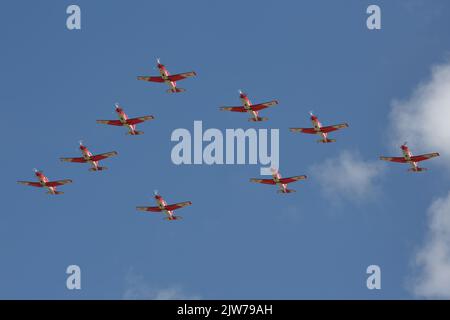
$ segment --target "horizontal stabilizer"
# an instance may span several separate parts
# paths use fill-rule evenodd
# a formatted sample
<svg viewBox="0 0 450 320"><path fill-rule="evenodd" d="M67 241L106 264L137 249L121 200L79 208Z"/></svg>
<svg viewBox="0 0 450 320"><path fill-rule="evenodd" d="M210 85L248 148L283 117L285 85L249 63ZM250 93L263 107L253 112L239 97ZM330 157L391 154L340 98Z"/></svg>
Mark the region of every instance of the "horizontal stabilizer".
<svg viewBox="0 0 450 320"><path fill-rule="evenodd" d="M136 131L129 131L125 134L130 135L141 135L145 133L142 131L138 131L134 130Z"/></svg>
<svg viewBox="0 0 450 320"><path fill-rule="evenodd" d="M413 168L408 169L408 172L420 172L429 170L427 168L415 167Z"/></svg>
<svg viewBox="0 0 450 320"><path fill-rule="evenodd" d="M296 190L290 189L283 189L281 190L276 191L279 193L292 193L296 192Z"/></svg>
<svg viewBox="0 0 450 320"><path fill-rule="evenodd" d="M248 121L251 122L259 122L266 121L269 119L266 117L258 117L254 118L249 118Z"/></svg>
<svg viewBox="0 0 450 320"><path fill-rule="evenodd" d="M337 141L335 139L331 139L325 138L327 139L320 139L316 141L319 143L332 143Z"/></svg>
<svg viewBox="0 0 450 320"><path fill-rule="evenodd" d="M52 192L50 191L45 192L48 194L55 195L60 195L65 193L61 191L56 191Z"/></svg>
<svg viewBox="0 0 450 320"><path fill-rule="evenodd" d="M183 92L187 91L185 89L176 87L176 88L166 90L166 92L171 93L176 93Z"/></svg>
<svg viewBox="0 0 450 320"><path fill-rule="evenodd" d="M184 219L180 216L171 215L173 216L168 216L163 219L165 220L169 220L167 221L176 220L180 220Z"/></svg>
<svg viewBox="0 0 450 320"><path fill-rule="evenodd" d="M89 168L89 171L103 171L108 169L108 167L102 167L98 166L100 167L93 167Z"/></svg>

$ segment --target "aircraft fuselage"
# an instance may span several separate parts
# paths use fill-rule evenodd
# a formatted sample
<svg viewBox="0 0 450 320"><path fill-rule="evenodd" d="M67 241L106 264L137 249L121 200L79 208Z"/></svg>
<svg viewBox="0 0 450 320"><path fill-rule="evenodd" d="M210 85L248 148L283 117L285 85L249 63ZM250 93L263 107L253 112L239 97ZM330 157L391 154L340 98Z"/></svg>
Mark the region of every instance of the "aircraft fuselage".
<svg viewBox="0 0 450 320"><path fill-rule="evenodd" d="M256 119L258 118L258 112L251 109L252 104L250 100L249 99L246 94L241 93L240 96L241 101L243 105L243 106L252 117Z"/></svg>
<svg viewBox="0 0 450 320"><path fill-rule="evenodd" d="M36 171L36 175L41 185L49 191L49 193L54 194L52 195L56 194L56 187L47 186L46 183L50 181L49 180L43 173L37 172Z"/></svg>
<svg viewBox="0 0 450 320"><path fill-rule="evenodd" d="M172 81L167 78L171 75L170 74L169 71L166 69L164 65L158 64L158 69L161 76L165 83L169 86L172 91L175 91L176 89L176 81Z"/></svg>
<svg viewBox="0 0 450 320"><path fill-rule="evenodd" d="M168 215L168 219L171 220L173 219L173 211L165 209L166 205L167 207L167 202L159 195L155 195L155 199L157 203L158 206L162 211L163 212Z"/></svg>

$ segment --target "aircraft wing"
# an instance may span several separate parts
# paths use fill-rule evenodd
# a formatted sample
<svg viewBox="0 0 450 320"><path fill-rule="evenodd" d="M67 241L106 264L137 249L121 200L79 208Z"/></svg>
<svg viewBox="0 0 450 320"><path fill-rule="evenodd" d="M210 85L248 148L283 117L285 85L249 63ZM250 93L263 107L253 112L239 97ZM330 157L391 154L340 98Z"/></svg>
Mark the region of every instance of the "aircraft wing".
<svg viewBox="0 0 450 320"><path fill-rule="evenodd" d="M135 208L139 211L156 212L160 212L163 210L158 207L137 207Z"/></svg>
<svg viewBox="0 0 450 320"><path fill-rule="evenodd" d="M272 100L274 101L271 101L259 104L252 105L251 108L254 111L258 111L267 108L271 106L279 104L277 100Z"/></svg>
<svg viewBox="0 0 450 320"><path fill-rule="evenodd" d="M118 126L123 126L122 122L118 120L97 120L96 122L100 124L104 124Z"/></svg>
<svg viewBox="0 0 450 320"><path fill-rule="evenodd" d="M117 154L116 150L111 152L105 153L92 156L90 159L92 160L90 161L98 161L111 157L118 155Z"/></svg>
<svg viewBox="0 0 450 320"><path fill-rule="evenodd" d="M246 112L247 111L244 107L240 106L236 106L238 107L221 107L220 110L223 111L242 112Z"/></svg>
<svg viewBox="0 0 450 320"><path fill-rule="evenodd" d="M191 201L185 201L187 202L183 202L169 205L165 206L165 209L170 211L179 209L193 204L192 203Z"/></svg>
<svg viewBox="0 0 450 320"><path fill-rule="evenodd" d="M146 121L154 119L154 116L145 116L141 117L133 118L126 120L127 124L132 125L138 124L143 122Z"/></svg>
<svg viewBox="0 0 450 320"><path fill-rule="evenodd" d="M60 180L49 182L48 181L45 185L48 187L54 187L64 185L70 183L72 183L72 180L68 179L64 179L66 180Z"/></svg>
<svg viewBox="0 0 450 320"><path fill-rule="evenodd" d="M438 153L432 153L428 154L425 154L411 157L411 161L418 162L430 159L434 157L440 156L440 154Z"/></svg>
<svg viewBox="0 0 450 320"><path fill-rule="evenodd" d="M302 176L297 176L285 178L282 178L278 181L280 181L280 183L286 184L301 180L303 180L307 179L307 176L305 175L300 175Z"/></svg>
<svg viewBox="0 0 450 320"><path fill-rule="evenodd" d="M66 162L70 162L83 163L88 162L82 157L77 157L73 158L60 158L61 161Z"/></svg>
<svg viewBox="0 0 450 320"><path fill-rule="evenodd" d="M290 131L295 132L299 132L311 134L316 134L319 132L317 131L313 128L290 128Z"/></svg>
<svg viewBox="0 0 450 320"><path fill-rule="evenodd" d="M249 180L252 182L266 184L268 184L272 185L276 184L274 180L272 179L253 179L253 178Z"/></svg>
<svg viewBox="0 0 450 320"><path fill-rule="evenodd" d="M139 76L138 75L137 80L141 80L151 82L156 82L160 83L164 82L164 79L162 77L158 76Z"/></svg>
<svg viewBox="0 0 450 320"><path fill-rule="evenodd" d="M168 80L173 81L177 81L182 80L189 77L193 77L197 75L196 74L195 72L186 72L188 73L184 73L172 75L168 76Z"/></svg>
<svg viewBox="0 0 450 320"><path fill-rule="evenodd" d="M20 184L36 187L44 187L40 184L42 183L35 182L21 181L16 181Z"/></svg>
<svg viewBox="0 0 450 320"><path fill-rule="evenodd" d="M380 156L380 160L388 161L393 162L401 163L405 163L407 162L404 157L386 157L382 156L381 158Z"/></svg>
<svg viewBox="0 0 450 320"><path fill-rule="evenodd" d="M348 126L347 122L342 124L339 124L335 125L322 127L320 128L320 132L326 133L338 130L343 128L347 128Z"/></svg>

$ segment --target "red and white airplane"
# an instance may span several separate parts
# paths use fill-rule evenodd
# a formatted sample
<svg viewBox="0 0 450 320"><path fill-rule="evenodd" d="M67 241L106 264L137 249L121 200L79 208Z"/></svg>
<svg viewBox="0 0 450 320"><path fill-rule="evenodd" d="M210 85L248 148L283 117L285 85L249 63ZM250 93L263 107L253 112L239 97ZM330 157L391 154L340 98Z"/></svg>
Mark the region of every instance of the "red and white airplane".
<svg viewBox="0 0 450 320"><path fill-rule="evenodd" d="M154 199L156 200L157 206L151 207L136 207L136 209L140 211L153 212L158 212L156 213L162 212L168 215L163 219L167 220L179 220L183 217L174 215L173 211L193 204L191 203L193 202L189 201L184 202L168 205L167 203L158 193L156 190L154 193Z"/></svg>
<svg viewBox="0 0 450 320"><path fill-rule="evenodd" d="M179 81L187 78L196 76L196 73L194 71L180 74L171 75L164 65L160 63L160 59L158 57L157 62L157 67L159 70L160 76L138 76L137 79L146 81L151 82L165 83L169 86L168 93L183 92L187 90L177 87L176 81Z"/></svg>
<svg viewBox="0 0 450 320"><path fill-rule="evenodd" d="M278 104L278 100L273 100L268 102L257 104L252 104L247 95L240 90L239 91L239 96L242 102L243 106L221 107L220 110L225 111L240 112L244 113L245 112L249 113L253 117L247 120L253 122L265 121L269 119L265 117L259 117L258 114L259 111Z"/></svg>
<svg viewBox="0 0 450 320"><path fill-rule="evenodd" d="M136 130L136 125L143 122L154 119L154 116L151 115L134 118L128 118L127 114L124 111L117 102L115 105L115 110L120 120L97 120L96 122L100 124L104 124L116 126L127 126L128 130L127 134L132 135L140 135L144 133L144 132Z"/></svg>
<svg viewBox="0 0 450 320"><path fill-rule="evenodd" d="M320 138L322 139L317 140L317 142L322 143L327 143L336 142L336 140L334 139L329 139L328 137L328 133L334 131L344 128L345 128L349 127L347 123L337 124L339 125L325 126L324 128L316 116L311 112L310 113L310 119L313 125L313 128L290 128L290 131L295 132L300 132L310 134L316 134L322 137Z"/></svg>
<svg viewBox="0 0 450 320"><path fill-rule="evenodd" d="M408 163L412 166L408 170L408 171L413 172L420 172L425 171L428 169L419 167L417 163L426 160L436 157L440 155L439 153L432 153L415 156L413 156L413 155L407 146L407 145L406 141L400 148L401 148L403 155L402 157L387 157L381 156L380 159L383 160L392 162L403 163Z"/></svg>
<svg viewBox="0 0 450 320"><path fill-rule="evenodd" d="M81 151L83 156L82 157L68 158L60 158L61 161L65 162L86 163L90 163L92 167L88 169L90 170L88 171L101 171L107 169L107 167L101 167L98 162L107 158L112 157L117 155L117 152L115 151L105 153L96 155L93 155L84 144L80 141L80 147L79 147Z"/></svg>
<svg viewBox="0 0 450 320"><path fill-rule="evenodd" d="M276 192L281 193L291 193L295 192L295 190L289 189L287 189L287 184L301 180L303 180L307 179L307 175L295 176L286 178L282 178L280 174L277 169L272 169L272 179L255 179L253 178L249 180L252 182L265 184L274 185L278 185L280 189Z"/></svg>
<svg viewBox="0 0 450 320"><path fill-rule="evenodd" d="M50 194L55 195L62 194L65 192L57 191L55 187L60 186L70 183L72 183L72 180L68 179L63 180L51 181L43 174L43 172L36 169L34 169L35 174L39 181L40 182L18 181L19 184L22 184L30 186L43 188L47 188L47 193Z"/></svg>

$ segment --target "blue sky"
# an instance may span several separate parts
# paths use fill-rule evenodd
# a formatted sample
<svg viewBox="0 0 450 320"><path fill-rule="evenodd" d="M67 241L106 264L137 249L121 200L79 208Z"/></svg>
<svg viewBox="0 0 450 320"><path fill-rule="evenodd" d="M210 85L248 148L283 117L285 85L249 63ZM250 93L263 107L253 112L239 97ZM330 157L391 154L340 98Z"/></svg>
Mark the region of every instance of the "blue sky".
<svg viewBox="0 0 450 320"><path fill-rule="evenodd" d="M168 297L256 299L382 299L427 297L410 288L422 273L413 261L428 237L430 204L448 194L448 169L442 160L425 163L431 171L418 175L407 174L405 166L378 163L379 155L398 155L398 146L407 139L415 154L442 150L431 150L395 128L392 115L393 101L408 101L420 84L429 80L433 66L448 63L450 25L447 1L322 1L231 1L47 1L37 4L31 1L5 1L0 14L1 52L0 94L3 124L0 129L3 140L0 229L0 298L50 299L95 299L156 298L168 292ZM174 165L171 160L171 132L179 127L192 130L194 120L202 120L204 128L280 128L280 171L285 176L307 174L310 179L291 185L298 193L281 195L269 186L248 183L249 178L259 176L259 165ZM254 103L278 98L280 105L261 113L270 120L263 123L248 123L246 115L220 112L218 106L239 104L237 89L244 89ZM165 86L135 80L137 75L156 74L155 60L158 56L172 73L195 70L199 76L178 83L188 92L167 95ZM309 126L308 111L313 110L325 124L348 122L351 127L334 134L336 144L316 144L315 137L290 133L288 127ZM120 155L103 163L110 168L104 172L88 172L88 166L59 162L59 156L78 156L77 144L81 138L94 153L116 150ZM95 119L115 119L114 102L119 102L130 116L153 114L157 119L139 126L146 134L134 137L124 135L125 129L95 124ZM136 205L153 205L152 192L156 188L169 203L191 200L193 205L178 212L185 220L169 224L162 216L134 211ZM53 198L40 190L17 185L16 180L32 180L35 166L52 179L72 178L75 183L60 188L67 193ZM65 268L72 263L82 267L82 291L67 291ZM66 30L66 7L74 2L82 8L82 30ZM382 11L382 30L370 32L366 27L367 5L378 4ZM382 290L367 290L366 268L373 263L382 269ZM363 178L339 174L350 167L362 168ZM351 189L336 188L334 178L353 184Z"/></svg>

